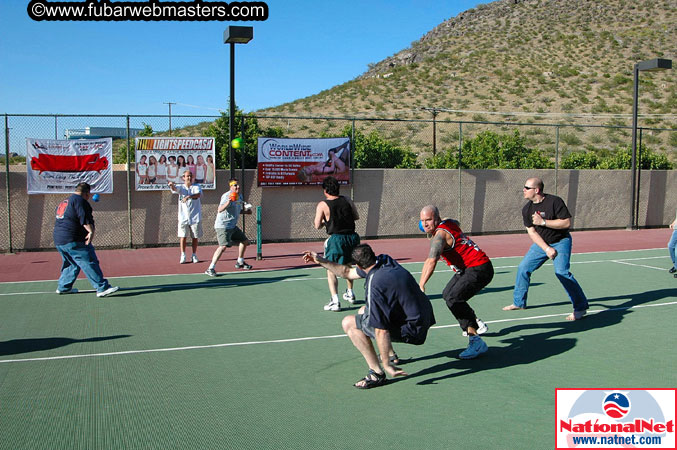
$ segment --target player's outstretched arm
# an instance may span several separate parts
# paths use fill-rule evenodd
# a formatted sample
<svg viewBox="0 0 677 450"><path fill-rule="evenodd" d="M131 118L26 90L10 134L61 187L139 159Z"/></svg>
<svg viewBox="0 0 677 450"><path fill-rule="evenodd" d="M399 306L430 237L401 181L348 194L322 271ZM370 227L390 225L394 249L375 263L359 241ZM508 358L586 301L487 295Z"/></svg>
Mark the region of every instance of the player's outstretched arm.
<svg viewBox="0 0 677 450"><path fill-rule="evenodd" d="M337 276L349 280L354 280L362 278L357 274L357 270L350 266L336 263L329 261L324 258L319 256L316 252L308 251L303 251L303 259L305 263L315 262L333 273Z"/></svg>

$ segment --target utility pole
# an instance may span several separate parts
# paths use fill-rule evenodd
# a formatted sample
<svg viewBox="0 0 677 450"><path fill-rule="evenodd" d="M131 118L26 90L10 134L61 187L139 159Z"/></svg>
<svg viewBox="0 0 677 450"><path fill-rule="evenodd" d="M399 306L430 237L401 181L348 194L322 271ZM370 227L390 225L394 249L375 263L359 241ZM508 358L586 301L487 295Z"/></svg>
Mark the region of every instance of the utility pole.
<svg viewBox="0 0 677 450"><path fill-rule="evenodd" d="M423 107L420 109L431 112L433 119L433 136L432 149L433 155L436 155L436 118L440 110L436 108Z"/></svg>
<svg viewBox="0 0 677 450"><path fill-rule="evenodd" d="M169 136L173 135L172 134L172 111L171 113L172 105L177 103L173 102L163 102L163 103L168 105L169 113Z"/></svg>

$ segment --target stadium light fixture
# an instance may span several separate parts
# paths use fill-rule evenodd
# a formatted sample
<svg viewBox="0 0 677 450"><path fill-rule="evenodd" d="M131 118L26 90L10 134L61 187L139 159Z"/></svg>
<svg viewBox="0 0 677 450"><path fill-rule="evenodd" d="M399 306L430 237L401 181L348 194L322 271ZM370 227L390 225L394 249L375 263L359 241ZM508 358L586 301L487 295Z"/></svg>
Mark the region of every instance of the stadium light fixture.
<svg viewBox="0 0 677 450"><path fill-rule="evenodd" d="M647 60L635 64L634 69L634 84L633 105L632 128L632 148L631 171L631 188L632 192L631 197L631 205L630 220L628 229L638 229L638 217L635 216L636 205L639 201L636 195L637 150L638 104L639 71L648 71L650 72L664 70L672 68L672 60L659 58L657 59Z"/></svg>
<svg viewBox="0 0 677 450"><path fill-rule="evenodd" d="M230 177L234 178L235 173L234 164L234 151L232 143L234 137L235 97L235 44L245 44L253 39L253 27L237 26L229 26L224 32L223 36L224 44L230 44L230 95L229 118L229 155Z"/></svg>

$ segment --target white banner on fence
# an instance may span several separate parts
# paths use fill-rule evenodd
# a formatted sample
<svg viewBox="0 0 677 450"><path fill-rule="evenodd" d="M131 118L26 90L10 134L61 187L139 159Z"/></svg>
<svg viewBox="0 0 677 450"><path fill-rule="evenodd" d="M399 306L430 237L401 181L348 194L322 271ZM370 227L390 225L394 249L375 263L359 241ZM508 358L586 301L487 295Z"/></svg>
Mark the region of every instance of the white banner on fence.
<svg viewBox="0 0 677 450"><path fill-rule="evenodd" d="M27 172L27 188L28 194L62 193L72 193L76 185L82 181L90 184L92 193L113 193L112 156L112 138L72 140L55 140L26 138Z"/></svg>
<svg viewBox="0 0 677 450"><path fill-rule="evenodd" d="M294 139L258 137L258 149L257 180L259 186L313 185L322 184L324 178L331 175L337 179L340 184L348 184L350 179L350 138Z"/></svg>
<svg viewBox="0 0 677 450"><path fill-rule="evenodd" d="M172 181L178 184L183 184L182 176L185 171L190 171L193 175L193 184L199 183L202 189L216 189L215 177L216 173L215 162L215 138L209 137L136 137L135 142L135 175L137 191L169 190L167 182Z"/></svg>

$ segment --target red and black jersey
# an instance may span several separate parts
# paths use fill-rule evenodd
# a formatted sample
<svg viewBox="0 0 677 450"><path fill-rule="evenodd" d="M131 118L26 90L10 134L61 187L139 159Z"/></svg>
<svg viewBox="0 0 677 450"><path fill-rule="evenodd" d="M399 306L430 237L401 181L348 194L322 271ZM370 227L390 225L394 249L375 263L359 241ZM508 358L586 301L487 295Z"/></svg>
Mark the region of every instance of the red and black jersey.
<svg viewBox="0 0 677 450"><path fill-rule="evenodd" d="M488 256L469 238L462 232L457 221L450 219L446 219L439 224L435 231L442 230L447 233L452 237L452 245L444 249L441 254L442 258L446 261L447 265L451 266L454 271L462 270L471 267L475 267L489 262Z"/></svg>

